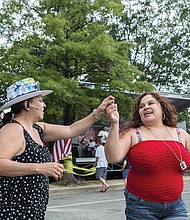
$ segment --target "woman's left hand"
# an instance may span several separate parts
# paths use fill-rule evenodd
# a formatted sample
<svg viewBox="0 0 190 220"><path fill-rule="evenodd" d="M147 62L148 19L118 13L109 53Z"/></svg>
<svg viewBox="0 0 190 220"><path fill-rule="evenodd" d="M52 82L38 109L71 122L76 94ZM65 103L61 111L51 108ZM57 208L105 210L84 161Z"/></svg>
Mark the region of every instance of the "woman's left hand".
<svg viewBox="0 0 190 220"><path fill-rule="evenodd" d="M118 123L119 121L119 114L117 108L117 104L113 103L113 104L108 106L106 110L106 114L109 119L111 123Z"/></svg>

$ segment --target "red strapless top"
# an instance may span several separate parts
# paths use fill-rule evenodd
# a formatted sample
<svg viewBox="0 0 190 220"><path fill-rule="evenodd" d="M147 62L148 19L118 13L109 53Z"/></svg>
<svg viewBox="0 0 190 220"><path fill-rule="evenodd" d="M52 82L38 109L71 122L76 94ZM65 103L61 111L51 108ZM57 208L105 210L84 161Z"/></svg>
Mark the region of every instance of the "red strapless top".
<svg viewBox="0 0 190 220"><path fill-rule="evenodd" d="M128 161L131 166L127 179L127 187L128 191L137 196L145 200L156 202L164 203L173 202L178 200L183 190L183 178L182 174L183 172L180 166L180 163L175 156L169 147L160 140L146 140L136 144L129 152L127 156ZM177 141L177 143L181 151L182 156L182 160L186 162L188 168L190 165L190 155L181 143ZM174 141L172 140L164 140L173 150L180 159L179 150Z"/></svg>

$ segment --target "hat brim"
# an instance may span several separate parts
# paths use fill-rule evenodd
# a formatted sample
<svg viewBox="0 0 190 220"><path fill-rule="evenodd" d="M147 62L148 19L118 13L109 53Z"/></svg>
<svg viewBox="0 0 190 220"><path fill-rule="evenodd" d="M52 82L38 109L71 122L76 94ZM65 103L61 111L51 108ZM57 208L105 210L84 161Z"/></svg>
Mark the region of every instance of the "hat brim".
<svg viewBox="0 0 190 220"><path fill-rule="evenodd" d="M43 96L47 95L53 92L52 90L41 90L43 91L38 91L29 93L18 97L14 99L9 101L3 105L0 109L0 111L2 111L8 108L17 103L24 101L28 99L33 98L37 96L41 96L39 95Z"/></svg>

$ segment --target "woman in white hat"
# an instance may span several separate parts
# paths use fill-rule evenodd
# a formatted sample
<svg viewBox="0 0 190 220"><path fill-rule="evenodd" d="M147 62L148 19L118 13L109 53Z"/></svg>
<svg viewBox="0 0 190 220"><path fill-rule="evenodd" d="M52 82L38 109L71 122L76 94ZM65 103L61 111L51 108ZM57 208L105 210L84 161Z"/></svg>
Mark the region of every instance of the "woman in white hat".
<svg viewBox="0 0 190 220"><path fill-rule="evenodd" d="M1 111L11 107L11 110L14 115L14 118L0 129L0 214L0 219L26 219L39 220L44 219L48 198L48 189L49 181L48 176L53 176L56 180L60 179L65 171L63 165L55 162L51 162L51 155L44 143L61 139L65 139L75 137L85 132L96 121L101 117L107 107L114 101L114 97L110 96L104 99L102 103L91 114L79 121L69 126L55 125L49 124L42 122L37 122L43 119L45 104L43 101L43 96L50 94L53 90L40 90L38 82L35 82L33 78L28 78L19 81L7 88L7 102L1 107Z"/></svg>

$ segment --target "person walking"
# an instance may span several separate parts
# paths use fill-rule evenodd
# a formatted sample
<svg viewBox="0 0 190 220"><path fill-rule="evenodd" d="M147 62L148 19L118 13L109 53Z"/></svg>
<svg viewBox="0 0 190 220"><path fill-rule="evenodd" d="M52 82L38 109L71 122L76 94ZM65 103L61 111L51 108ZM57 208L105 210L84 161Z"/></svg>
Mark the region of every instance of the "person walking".
<svg viewBox="0 0 190 220"><path fill-rule="evenodd" d="M182 198L182 193L184 184L182 174L190 165L190 135L185 131L177 126L177 115L175 109L170 100L162 96L155 92L141 94L137 99L133 108L131 121L127 122L119 130L119 114L117 108L117 104L112 104L106 109L106 113L111 123L109 134L106 142L105 149L107 158L110 163L115 163L127 157L130 167L127 179L127 183L125 192L126 204L125 212L127 220L136 220L138 219L145 220L149 219L154 220L162 219L163 220L188 220L186 207Z"/></svg>
<svg viewBox="0 0 190 220"><path fill-rule="evenodd" d="M104 146L102 144L101 139L98 139L97 142L97 146L95 154L96 160L93 166L94 167L96 167L96 179L100 181L101 183L101 188L100 192L106 192L109 188L109 186L107 182L106 183L107 173L107 169L108 163L105 155Z"/></svg>
<svg viewBox="0 0 190 220"><path fill-rule="evenodd" d="M125 157L123 160L122 169L121 167L122 173L122 177L124 180L124 187L126 187L127 182L127 178L129 170L130 167L127 159Z"/></svg>
<svg viewBox="0 0 190 220"><path fill-rule="evenodd" d="M41 220L45 218L45 213L48 201L49 187L49 177L53 177L57 180L60 179L65 171L63 165L56 162L51 162L51 155L45 143L62 139L66 139L75 137L85 132L95 122L101 117L105 110L113 101L115 97L111 96L104 99L102 103L90 114L86 117L68 126L57 125L40 122L44 116L44 110L46 106L43 100L43 96L47 95L53 92L52 90L40 90L39 83L30 77L16 82L7 88L7 101L0 109L2 111L11 107L11 112L14 116L11 114L9 122L0 129L0 213L0 219L7 220L21 220L26 219L37 220Z"/></svg>

